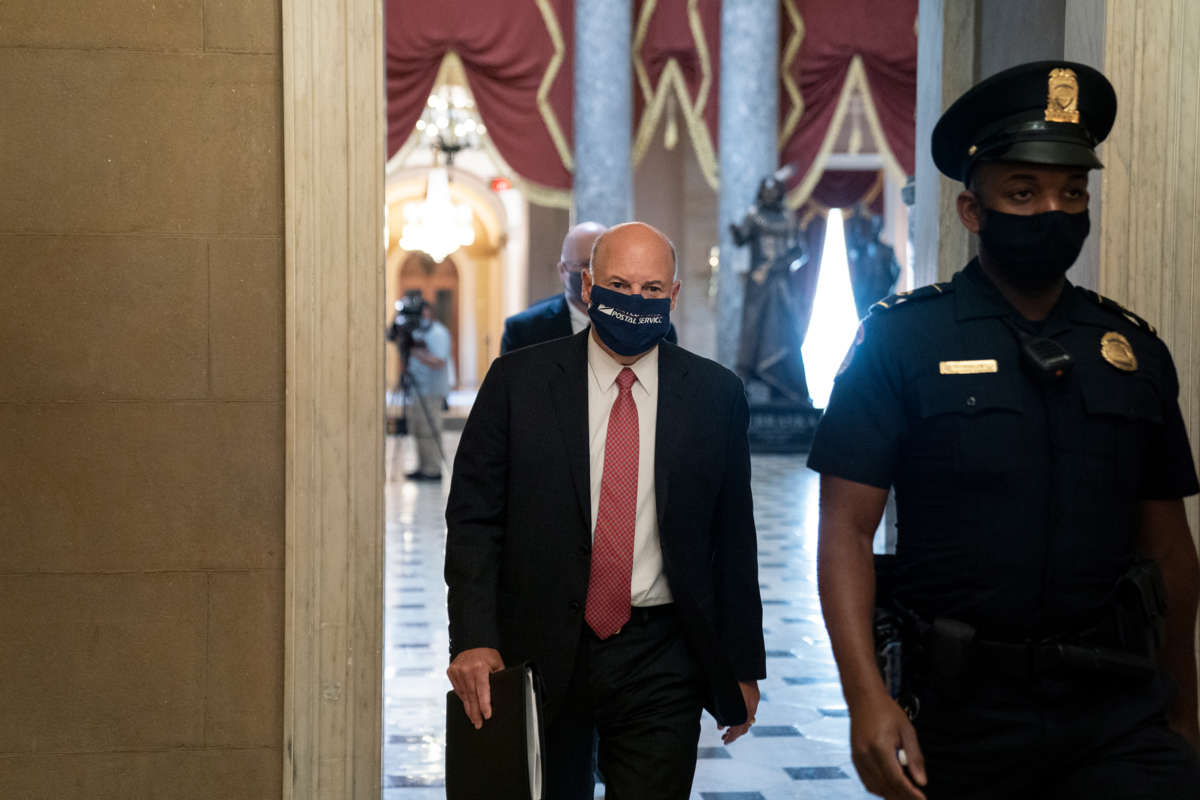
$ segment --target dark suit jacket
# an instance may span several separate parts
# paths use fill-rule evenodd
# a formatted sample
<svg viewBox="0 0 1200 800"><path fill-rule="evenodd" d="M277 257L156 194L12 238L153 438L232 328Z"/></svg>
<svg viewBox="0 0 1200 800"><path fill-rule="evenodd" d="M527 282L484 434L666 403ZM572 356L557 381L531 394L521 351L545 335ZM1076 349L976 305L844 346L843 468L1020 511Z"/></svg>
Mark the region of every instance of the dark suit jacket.
<svg viewBox="0 0 1200 800"><path fill-rule="evenodd" d="M539 665L545 684L547 713L553 716L563 698L582 631L590 564L590 474L587 391L587 332L510 353L494 361L480 389L458 446L447 508L448 535L445 562L449 610L451 655L476 646L498 648L507 665L530 658ZM747 438L748 411L742 382L725 368L666 342L660 345L655 467L655 487L664 569L690 645L708 680L707 707L721 723L740 724L747 715L737 682L766 676Z"/></svg>
<svg viewBox="0 0 1200 800"><path fill-rule="evenodd" d="M513 350L567 336L572 334L570 314L565 296L561 293L539 301L527 309L506 319L499 352L503 355ZM677 341L676 331L672 323L666 338L672 344Z"/></svg>

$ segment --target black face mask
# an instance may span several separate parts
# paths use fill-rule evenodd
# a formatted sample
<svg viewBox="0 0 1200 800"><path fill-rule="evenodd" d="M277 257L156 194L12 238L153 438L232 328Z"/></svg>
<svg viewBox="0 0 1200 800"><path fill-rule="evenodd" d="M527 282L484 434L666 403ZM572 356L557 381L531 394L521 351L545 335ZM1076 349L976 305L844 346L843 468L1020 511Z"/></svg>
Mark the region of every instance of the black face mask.
<svg viewBox="0 0 1200 800"><path fill-rule="evenodd" d="M1072 214L1060 210L1028 215L1008 214L985 207L979 233L981 249L986 253L989 262L1013 285L1019 288L1035 290L1049 287L1059 279L1075 261L1090 230L1090 221L1088 211Z"/></svg>

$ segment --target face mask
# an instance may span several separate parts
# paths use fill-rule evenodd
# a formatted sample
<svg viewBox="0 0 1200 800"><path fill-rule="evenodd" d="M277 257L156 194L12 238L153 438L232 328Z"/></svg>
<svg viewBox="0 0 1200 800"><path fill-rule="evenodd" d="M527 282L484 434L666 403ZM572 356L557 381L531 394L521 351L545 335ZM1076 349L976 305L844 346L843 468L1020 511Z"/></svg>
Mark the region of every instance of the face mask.
<svg viewBox="0 0 1200 800"><path fill-rule="evenodd" d="M582 272L575 270L567 272L565 284L566 282L567 293L572 300L578 303L582 304L582 300L581 296L582 290Z"/></svg>
<svg viewBox="0 0 1200 800"><path fill-rule="evenodd" d="M588 314L601 341L614 352L622 356L634 356L648 351L667 335L670 324L670 298L647 299L639 295L628 295L594 285L591 289Z"/></svg>
<svg viewBox="0 0 1200 800"><path fill-rule="evenodd" d="M1072 214L1061 211L1052 211L1029 215L1015 215L984 208L983 223L979 233L981 248L1007 280L1017 287L1027 289L1041 289L1049 286L1062 277L1077 258L1090 229L1090 219L1087 211Z"/></svg>

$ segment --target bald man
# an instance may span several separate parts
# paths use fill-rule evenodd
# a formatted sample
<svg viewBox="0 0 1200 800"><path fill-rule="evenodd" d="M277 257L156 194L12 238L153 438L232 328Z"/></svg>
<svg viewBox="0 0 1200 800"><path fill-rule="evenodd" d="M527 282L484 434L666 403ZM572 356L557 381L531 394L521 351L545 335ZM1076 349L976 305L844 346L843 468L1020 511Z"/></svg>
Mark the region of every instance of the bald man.
<svg viewBox="0 0 1200 800"><path fill-rule="evenodd" d="M586 303L582 297L582 275L589 265L593 245L606 228L597 222L583 222L571 227L564 239L556 269L564 288L563 292L537 302L527 309L506 319L501 341L501 354L523 347L578 333L590 325ZM671 325L666 338L672 343L676 342L675 330Z"/></svg>
<svg viewBox="0 0 1200 800"><path fill-rule="evenodd" d="M506 665L532 660L543 675L548 752L546 797L558 800L593 797L592 731L599 733L598 760L609 800L687 800L694 774L701 708L707 708L724 728L726 744L744 734L752 724L765 667L747 439L748 408L741 382L731 371L664 341L680 289L673 246L658 230L640 223L626 223L599 236L580 286L592 327L575 335L511 352L492 363L462 434L448 500L446 562L452 662L447 674L475 726L487 725L491 714L488 674Z"/></svg>

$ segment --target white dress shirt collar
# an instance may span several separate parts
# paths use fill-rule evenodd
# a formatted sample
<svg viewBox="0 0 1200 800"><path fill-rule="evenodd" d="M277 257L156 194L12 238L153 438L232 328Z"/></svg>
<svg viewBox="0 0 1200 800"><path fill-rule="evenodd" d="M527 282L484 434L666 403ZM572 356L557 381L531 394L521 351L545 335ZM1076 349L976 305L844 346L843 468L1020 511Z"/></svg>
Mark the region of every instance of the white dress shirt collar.
<svg viewBox="0 0 1200 800"><path fill-rule="evenodd" d="M604 350L597 341L594 332L588 331L588 364L593 379L602 391L608 389L615 381L619 373L625 366L617 361ZM634 372L637 379L635 386L651 397L656 397L658 382L658 347L657 345L629 366Z"/></svg>

